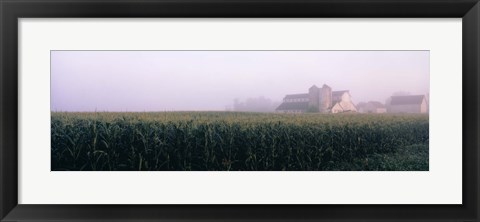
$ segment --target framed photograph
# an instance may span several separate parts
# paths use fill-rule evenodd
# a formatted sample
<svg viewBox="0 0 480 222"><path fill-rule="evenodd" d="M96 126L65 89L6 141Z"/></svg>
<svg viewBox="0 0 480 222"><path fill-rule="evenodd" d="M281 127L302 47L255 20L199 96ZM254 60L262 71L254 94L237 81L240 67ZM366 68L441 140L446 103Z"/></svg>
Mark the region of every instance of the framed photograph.
<svg viewBox="0 0 480 222"><path fill-rule="evenodd" d="M112 1L68 0L60 1L4 1L0 3L1 22L0 169L0 221L89 221L110 220L141 221L211 220L228 221L363 221L367 220L406 221L479 221L479 144L478 140L479 50L479 5L477 0L455 1L434 0L394 1L390 0L370 1L317 0L307 1L276 0L272 1L186 1L182 0Z"/></svg>

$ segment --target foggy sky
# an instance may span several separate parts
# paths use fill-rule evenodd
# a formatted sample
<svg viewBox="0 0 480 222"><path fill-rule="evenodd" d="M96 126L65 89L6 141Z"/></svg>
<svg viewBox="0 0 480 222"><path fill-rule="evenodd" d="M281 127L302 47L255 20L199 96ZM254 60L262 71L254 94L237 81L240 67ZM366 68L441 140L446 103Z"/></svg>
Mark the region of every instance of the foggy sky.
<svg viewBox="0 0 480 222"><path fill-rule="evenodd" d="M226 106L231 106L236 98L241 100L262 96L273 101L281 101L286 94L305 93L314 84L320 87L325 83L335 90L350 90L354 104L373 100L384 103L389 96L398 91L408 92L412 94L425 94L429 92L429 51L424 51L51 51L51 111L150 111L201 110L225 110Z"/></svg>

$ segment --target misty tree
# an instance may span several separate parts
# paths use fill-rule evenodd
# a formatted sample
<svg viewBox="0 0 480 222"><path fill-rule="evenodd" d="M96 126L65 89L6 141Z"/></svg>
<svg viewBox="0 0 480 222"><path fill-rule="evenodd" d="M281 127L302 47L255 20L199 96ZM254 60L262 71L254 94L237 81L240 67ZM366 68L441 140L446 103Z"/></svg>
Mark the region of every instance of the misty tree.
<svg viewBox="0 0 480 222"><path fill-rule="evenodd" d="M277 107L278 107L280 103L278 102L274 102L271 100L262 96L260 97L252 98L248 98L244 101L240 101L238 98L234 99L234 103L233 108L234 111L249 112L274 112Z"/></svg>
<svg viewBox="0 0 480 222"><path fill-rule="evenodd" d="M391 95L394 96L404 96L411 95L411 93L406 91L399 91L395 92Z"/></svg>

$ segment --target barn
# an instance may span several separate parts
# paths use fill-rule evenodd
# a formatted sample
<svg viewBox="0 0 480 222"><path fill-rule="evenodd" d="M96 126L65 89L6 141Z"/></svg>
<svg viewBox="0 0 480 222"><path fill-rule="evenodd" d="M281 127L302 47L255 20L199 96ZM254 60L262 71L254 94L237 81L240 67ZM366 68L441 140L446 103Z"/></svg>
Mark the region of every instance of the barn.
<svg viewBox="0 0 480 222"><path fill-rule="evenodd" d="M390 100L390 102L387 107L387 111L390 113L427 113L428 111L428 106L426 98L424 95L410 95L406 96L392 96Z"/></svg>
<svg viewBox="0 0 480 222"><path fill-rule="evenodd" d="M310 87L308 93L294 94L290 94L285 96L282 103L276 110L277 112L286 113L301 113L310 112L333 113L354 112L358 111L351 100L351 96L348 90L337 91L333 91L328 85L325 84L320 88L314 85Z"/></svg>

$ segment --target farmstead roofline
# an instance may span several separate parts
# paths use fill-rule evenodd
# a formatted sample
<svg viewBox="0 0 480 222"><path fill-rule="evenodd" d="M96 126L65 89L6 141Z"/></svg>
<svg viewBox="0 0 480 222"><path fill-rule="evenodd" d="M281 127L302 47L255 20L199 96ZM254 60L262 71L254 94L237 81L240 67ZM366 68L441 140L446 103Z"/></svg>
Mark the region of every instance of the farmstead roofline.
<svg viewBox="0 0 480 222"><path fill-rule="evenodd" d="M347 112L356 112L357 110L355 106L351 101L351 96L349 90L333 91L328 85L324 84L321 89L314 85L308 89L308 93L296 94L288 94L283 98L283 103L278 106L276 110L278 112L284 112L288 113L291 112L295 113L312 112L332 113Z"/></svg>

